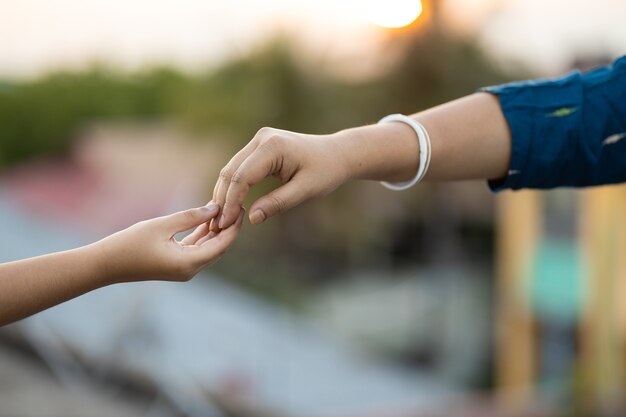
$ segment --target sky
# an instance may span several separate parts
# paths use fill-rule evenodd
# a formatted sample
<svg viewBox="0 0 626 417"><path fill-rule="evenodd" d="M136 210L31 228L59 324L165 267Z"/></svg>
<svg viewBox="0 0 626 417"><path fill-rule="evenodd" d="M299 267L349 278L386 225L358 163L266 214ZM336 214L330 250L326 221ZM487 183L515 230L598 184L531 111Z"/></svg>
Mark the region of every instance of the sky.
<svg viewBox="0 0 626 417"><path fill-rule="evenodd" d="M381 13L397 0L132 0L0 0L0 77L30 77L58 68L77 67L97 60L132 69L151 64L169 63L193 70L213 65L231 57L244 54L277 32L287 33L297 38L304 47L336 57L364 57L375 52L383 30L372 23L365 14L363 3L374 3ZM457 33L474 36L495 58L509 64L521 62L540 73L551 74L566 68L575 54L609 54L615 56L626 52L626 1L618 0L439 0L442 18Z"/></svg>

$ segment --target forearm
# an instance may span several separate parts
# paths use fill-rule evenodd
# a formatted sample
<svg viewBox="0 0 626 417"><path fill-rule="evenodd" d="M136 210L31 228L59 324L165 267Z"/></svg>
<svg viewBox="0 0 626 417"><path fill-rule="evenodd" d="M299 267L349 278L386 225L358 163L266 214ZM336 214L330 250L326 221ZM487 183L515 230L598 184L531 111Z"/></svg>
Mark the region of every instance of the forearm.
<svg viewBox="0 0 626 417"><path fill-rule="evenodd" d="M497 98L487 93L477 93L427 110L411 116L424 125L428 132L432 143L432 158L426 180L494 179L506 176L511 153L511 135ZM352 178L391 181L404 181L413 177L417 172L419 160L419 146L415 133L411 127L402 123L390 123L349 129L339 132L342 152L345 156Z"/></svg>
<svg viewBox="0 0 626 417"><path fill-rule="evenodd" d="M105 279L105 275L100 266L100 254L94 244L77 249L8 263L0 265L0 326L20 319L108 284Z"/></svg>

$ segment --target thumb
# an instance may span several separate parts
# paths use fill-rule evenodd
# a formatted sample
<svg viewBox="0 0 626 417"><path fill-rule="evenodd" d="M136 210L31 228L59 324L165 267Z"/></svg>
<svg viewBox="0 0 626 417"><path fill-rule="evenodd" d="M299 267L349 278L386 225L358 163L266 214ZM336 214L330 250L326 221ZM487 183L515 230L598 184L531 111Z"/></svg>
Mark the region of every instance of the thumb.
<svg viewBox="0 0 626 417"><path fill-rule="evenodd" d="M304 186L295 178L254 202L250 209L250 214L249 218L252 224L258 224L275 215L281 213L294 207L307 199L311 193L308 187Z"/></svg>
<svg viewBox="0 0 626 417"><path fill-rule="evenodd" d="M210 205L190 209L171 214L162 218L165 227L172 236L176 234L190 229L209 221L219 213L219 206L214 203L208 204Z"/></svg>

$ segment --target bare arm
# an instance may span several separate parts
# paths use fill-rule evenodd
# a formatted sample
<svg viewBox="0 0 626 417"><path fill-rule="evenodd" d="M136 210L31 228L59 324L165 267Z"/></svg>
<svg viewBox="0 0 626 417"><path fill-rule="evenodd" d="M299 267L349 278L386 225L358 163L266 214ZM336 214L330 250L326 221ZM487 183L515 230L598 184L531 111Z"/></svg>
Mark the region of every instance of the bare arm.
<svg viewBox="0 0 626 417"><path fill-rule="evenodd" d="M475 179L493 179L505 176L508 166L511 150L511 142L509 129L496 97L487 93L478 93L411 115L428 129L432 144L432 159L426 179L436 181ZM419 158L419 147L413 129L402 123L394 123L356 128L340 132L345 138L345 153L350 166L350 178L396 181L404 181L413 177L417 171Z"/></svg>
<svg viewBox="0 0 626 417"><path fill-rule="evenodd" d="M233 226L216 235L204 233L206 227L202 227L179 242L173 237L178 233L208 222L218 213L217 207L200 207L139 223L93 244L73 250L8 263L0 264L0 326L10 323L95 289L115 283L152 279L184 281L193 277L200 269L213 263L224 253L237 236L243 216L243 210Z"/></svg>
<svg viewBox="0 0 626 417"><path fill-rule="evenodd" d="M82 248L0 265L0 326L27 316L107 284L106 278L99 266L101 259L94 245Z"/></svg>
<svg viewBox="0 0 626 417"><path fill-rule="evenodd" d="M261 129L248 145L232 158L222 171L215 188L213 200L222 207L222 215L211 223L211 230L216 231L233 223L250 187L269 176L277 176L284 185L253 203L250 210L251 223L259 223L310 198L327 194L350 179L363 179L389 181L404 181L413 177L417 171L419 160L419 146L413 130L402 122L353 128L328 135L309 135L268 128ZM412 116L426 127L432 140L432 159L426 179L438 181L468 179L495 179L506 175L511 152L511 139L509 129L496 97L486 93L477 93L416 114Z"/></svg>

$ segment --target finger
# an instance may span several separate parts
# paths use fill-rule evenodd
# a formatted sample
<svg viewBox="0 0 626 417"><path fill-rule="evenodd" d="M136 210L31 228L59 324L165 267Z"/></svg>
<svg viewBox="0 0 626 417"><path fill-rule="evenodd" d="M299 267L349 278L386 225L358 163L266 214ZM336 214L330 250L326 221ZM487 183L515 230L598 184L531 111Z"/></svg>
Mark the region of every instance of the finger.
<svg viewBox="0 0 626 417"><path fill-rule="evenodd" d="M215 218L210 220L212 221L209 222L209 229L211 233L215 233L219 232L218 219L218 217Z"/></svg>
<svg viewBox="0 0 626 417"><path fill-rule="evenodd" d="M194 243L197 245L201 245L205 243L207 241L217 236L217 233L210 231L207 235L199 239Z"/></svg>
<svg viewBox="0 0 626 417"><path fill-rule="evenodd" d="M220 172L218 181L214 190L213 201L219 204L220 208L223 208L227 193L232 177L233 173L237 171L242 163L253 153L257 146L257 142L254 138L242 149L238 153L234 155L228 163ZM217 219L211 221L210 230L217 233L221 228Z"/></svg>
<svg viewBox="0 0 626 417"><path fill-rule="evenodd" d="M210 231L210 225L213 220L219 216L219 205L218 208L218 214L207 222L200 225L189 235L183 239L180 243L184 245L188 245L195 244L198 240L207 235ZM211 201L206 204L209 205L214 203Z"/></svg>
<svg viewBox="0 0 626 417"><path fill-rule="evenodd" d="M310 186L304 185L297 174L292 180L268 194L260 198L251 205L250 212L250 222L253 224L258 224L275 215L283 212L296 206L309 198L314 194L314 190Z"/></svg>
<svg viewBox="0 0 626 417"><path fill-rule="evenodd" d="M209 233L210 233L209 228L209 222L203 223L197 227L194 231L182 239L180 243L184 245L190 245L197 244L198 241L203 238Z"/></svg>
<svg viewBox="0 0 626 417"><path fill-rule="evenodd" d="M278 162L281 158L279 149L275 146L263 146L257 148L240 166L231 179L225 198L219 222L219 227L224 228L228 227L236 220L239 213L239 208L243 205L245 198L251 187L280 169L280 165Z"/></svg>
<svg viewBox="0 0 626 417"><path fill-rule="evenodd" d="M180 243L184 245L189 245L196 244L198 240L202 239L205 236L210 233L210 226L214 219L218 218L220 209L218 205L218 214L213 218L207 222L200 225L189 235L183 239ZM209 201L206 205L216 204L212 201Z"/></svg>
<svg viewBox="0 0 626 417"><path fill-rule="evenodd" d="M222 211L222 204L218 203L220 194L220 190L225 189L226 185L225 185L220 172L220 176L214 190L213 200L212 201L218 204L219 210L220 215ZM220 230L218 225L220 216L216 216L215 218L210 221L210 225L209 230L217 233ZM225 190L224 193L225 195Z"/></svg>
<svg viewBox="0 0 626 417"><path fill-rule="evenodd" d="M214 204L209 205L182 211L160 218L160 221L169 233L171 237L180 232L188 230L207 222L219 213L218 205Z"/></svg>
<svg viewBox="0 0 626 417"><path fill-rule="evenodd" d="M238 235L242 225L245 210L241 209L238 217L235 223L231 226L223 230L213 238L205 242L199 246L193 246L194 250L190 251L190 255L193 256L193 262L197 264L197 265L206 266L213 263L222 255L223 255L235 240Z"/></svg>

